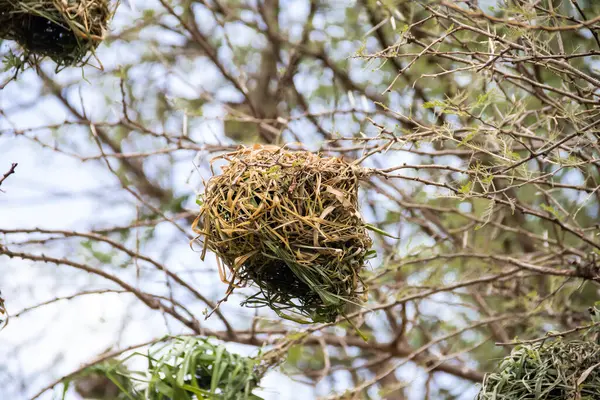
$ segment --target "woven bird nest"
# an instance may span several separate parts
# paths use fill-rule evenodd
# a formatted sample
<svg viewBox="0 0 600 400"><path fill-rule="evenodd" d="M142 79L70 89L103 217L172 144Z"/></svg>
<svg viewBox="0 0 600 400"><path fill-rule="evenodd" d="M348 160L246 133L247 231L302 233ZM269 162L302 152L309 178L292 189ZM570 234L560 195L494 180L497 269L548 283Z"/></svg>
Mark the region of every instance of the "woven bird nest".
<svg viewBox="0 0 600 400"><path fill-rule="evenodd" d="M89 54L101 43L108 23L112 15L108 0L0 0L0 39L14 40L22 46L24 50L23 56L26 61L30 55L45 56L49 57L56 62L59 68L74 65L85 65Z"/></svg>
<svg viewBox="0 0 600 400"><path fill-rule="evenodd" d="M261 400L251 392L256 389L265 370L261 368L259 359L243 357L227 351L223 345L213 344L210 340L201 338L176 338L165 354L158 353L149 359L149 373L150 379L145 391L147 399L156 400L170 398L184 399Z"/></svg>
<svg viewBox="0 0 600 400"><path fill-rule="evenodd" d="M493 399L498 400L530 399L543 400L566 400L571 399L585 400L600 399L600 345L592 342L580 341L565 342L558 340L553 342L533 345L518 346L504 359L493 373L486 375L477 400Z"/></svg>
<svg viewBox="0 0 600 400"><path fill-rule="evenodd" d="M253 148L247 148L215 158L228 161L221 174L213 177L207 182L205 194L199 201L201 209L193 229L204 238L203 260L208 249L216 253L228 270L220 266L222 280L230 284L227 296L235 288L253 282L260 290L242 303L252 307L268 306L282 317L302 323L334 321L338 315L345 315L348 307L359 303L366 293L359 274L366 260L373 252L369 250L372 243L358 210L358 190L360 169L335 157L322 157L306 151L290 151L279 147L258 145Z"/></svg>
<svg viewBox="0 0 600 400"><path fill-rule="evenodd" d="M252 392L258 388L261 379L269 368L275 364L272 358L250 358L231 353L222 345L205 338L183 337L166 338L166 344L155 344L146 352L135 352L123 360L111 359L83 370L78 376L74 378L76 391L86 398L119 400L132 399L161 400L171 399L190 400L263 400ZM129 359L138 361L138 365L147 367L143 370L132 370L124 364Z"/></svg>

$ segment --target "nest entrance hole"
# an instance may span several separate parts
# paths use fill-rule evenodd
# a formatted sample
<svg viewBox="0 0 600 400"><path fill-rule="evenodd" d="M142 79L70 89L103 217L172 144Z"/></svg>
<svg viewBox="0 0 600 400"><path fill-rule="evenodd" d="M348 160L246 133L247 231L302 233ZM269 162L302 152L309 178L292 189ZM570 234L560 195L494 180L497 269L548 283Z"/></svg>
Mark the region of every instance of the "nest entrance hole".
<svg viewBox="0 0 600 400"><path fill-rule="evenodd" d="M292 297L297 297L304 303L315 297L310 295L312 291L306 283L299 279L283 261L277 260L272 260L259 265L255 265L251 267L247 268L247 274L249 279L255 282L263 282L265 287L270 291L289 294Z"/></svg>
<svg viewBox="0 0 600 400"><path fill-rule="evenodd" d="M79 41L73 32L69 29L44 17L36 15L28 15L21 20L20 35L24 45L29 51L48 56L58 56L73 53L79 45Z"/></svg>

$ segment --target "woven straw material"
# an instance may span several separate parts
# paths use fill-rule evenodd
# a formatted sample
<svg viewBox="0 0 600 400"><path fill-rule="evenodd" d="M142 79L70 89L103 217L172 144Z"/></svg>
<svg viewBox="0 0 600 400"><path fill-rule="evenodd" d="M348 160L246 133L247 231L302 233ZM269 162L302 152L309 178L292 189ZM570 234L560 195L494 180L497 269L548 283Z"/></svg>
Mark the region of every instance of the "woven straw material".
<svg viewBox="0 0 600 400"><path fill-rule="evenodd" d="M201 202L201 210L194 226L195 231L204 239L203 259L208 248L216 254L228 269L221 268L222 279L230 284L228 295L236 287L252 283L259 288L259 292L245 300L244 304L253 307L269 306L282 317L303 323L314 322L333 322L338 315L345 315L349 306L357 305L366 294L359 274L367 258L373 253L369 249L372 243L358 210L358 188L361 169L335 157L322 157L306 151L291 151L273 146L258 146L246 148L217 158L228 161L221 174L210 179Z"/></svg>
<svg viewBox="0 0 600 400"><path fill-rule="evenodd" d="M34 55L42 57L47 56L56 62L59 67L64 67L74 65L85 65L89 54L94 51L103 39L107 25L112 16L108 0L0 0L0 39L5 39L17 41L23 47L25 56Z"/></svg>
<svg viewBox="0 0 600 400"><path fill-rule="evenodd" d="M541 344L518 346L504 359L493 373L486 375L480 392L477 397L478 400L512 400L516 399L557 400L577 399L582 400L600 400L600 345L592 342L580 341L565 342L558 340Z"/></svg>

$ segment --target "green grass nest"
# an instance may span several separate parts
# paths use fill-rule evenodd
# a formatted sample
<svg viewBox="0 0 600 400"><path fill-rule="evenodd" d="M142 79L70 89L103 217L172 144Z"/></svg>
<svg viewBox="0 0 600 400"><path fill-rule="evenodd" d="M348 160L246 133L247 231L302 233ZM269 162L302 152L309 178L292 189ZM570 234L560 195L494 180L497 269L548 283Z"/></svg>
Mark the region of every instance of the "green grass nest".
<svg viewBox="0 0 600 400"><path fill-rule="evenodd" d="M112 16L108 0L0 0L0 39L14 40L20 44L24 50L23 59L49 57L56 62L59 68L74 65L78 66L85 65L89 56L103 40L107 25Z"/></svg>
<svg viewBox="0 0 600 400"><path fill-rule="evenodd" d="M258 146L243 149L216 158L228 161L221 175L214 176L208 181L204 195L199 201L201 209L193 228L203 240L202 260L208 249L216 253L230 273L220 266L222 281L229 283L228 295L237 287L252 283L260 289L242 303L251 307L268 306L284 318L302 323L317 322L333 322L338 315L345 315L349 306L359 304L367 292L359 274L365 262L373 253L370 249L372 243L358 210L358 188L361 169L335 157L324 157L305 151L291 151L274 146Z"/></svg>
<svg viewBox="0 0 600 400"><path fill-rule="evenodd" d="M481 389L476 400L524 400L528 399L543 400L600 400L600 345L593 342L579 341L564 342L560 340L538 344L517 346L499 365L493 373L486 375Z"/></svg>
<svg viewBox="0 0 600 400"><path fill-rule="evenodd" d="M103 377L107 378L113 383L106 386L112 395L111 399L130 400L197 400L201 399L212 400L262 400L251 392L258 388L260 380L268 368L259 358L244 357L227 351L223 345L216 344L207 338L175 337L168 339L166 344L153 346L147 354L135 353L123 360L109 360L84 370L79 376L72 378L76 387L81 386L81 381L92 377L97 380ZM133 371L123 364L126 360L142 356L147 368L141 371ZM68 386L71 382L64 382Z"/></svg>

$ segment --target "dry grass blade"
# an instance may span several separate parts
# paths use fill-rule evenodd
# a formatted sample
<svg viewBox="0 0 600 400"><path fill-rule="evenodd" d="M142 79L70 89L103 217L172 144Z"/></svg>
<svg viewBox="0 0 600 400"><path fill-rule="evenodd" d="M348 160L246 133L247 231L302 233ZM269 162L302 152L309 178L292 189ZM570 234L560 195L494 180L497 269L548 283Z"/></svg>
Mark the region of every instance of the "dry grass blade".
<svg viewBox="0 0 600 400"><path fill-rule="evenodd" d="M290 151L272 146L256 146L250 149L245 148L221 157L230 163L223 168L223 173L209 180L202 203L198 221L201 228L195 227L196 232L203 236L205 249L209 249L217 254L229 270L229 278L223 270L222 275L230 285L229 294L237 286L253 283L260 289L243 303L252 307L269 306L282 317L304 323L311 322L334 321L338 315L344 315L348 306L359 303L365 292L359 273L370 253L371 241L358 210L358 187L361 169L335 157L323 157L304 151Z"/></svg>
<svg viewBox="0 0 600 400"><path fill-rule="evenodd" d="M24 49L23 58L24 62L30 59L29 55L49 57L57 63L58 68L75 65L79 66L87 64L89 53L94 51L104 38L104 34L112 14L108 0L0 0L0 39L7 39L17 41Z"/></svg>
<svg viewBox="0 0 600 400"><path fill-rule="evenodd" d="M558 340L553 342L531 345L518 346L501 362L496 371L486 376L477 400L498 399L529 399L559 400L570 399L600 399L600 345L593 342L579 341L565 342Z"/></svg>

